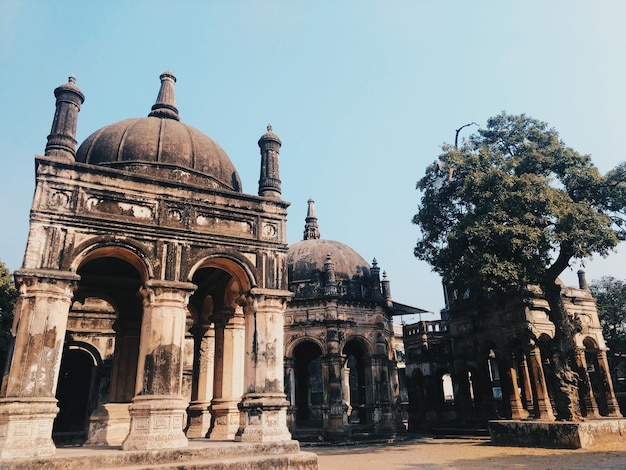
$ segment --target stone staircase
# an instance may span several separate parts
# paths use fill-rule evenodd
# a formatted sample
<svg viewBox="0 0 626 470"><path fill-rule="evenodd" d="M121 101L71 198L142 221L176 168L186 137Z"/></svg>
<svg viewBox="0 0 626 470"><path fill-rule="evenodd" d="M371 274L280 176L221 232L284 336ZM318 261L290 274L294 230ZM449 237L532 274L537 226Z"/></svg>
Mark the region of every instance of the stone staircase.
<svg viewBox="0 0 626 470"><path fill-rule="evenodd" d="M106 470L110 469L141 470L262 470L286 469L293 470L318 470L317 456L313 453L301 451L298 441L286 441L274 443L241 443L229 441L212 441L200 439L190 440L188 448L144 451L123 451L117 447L76 447L58 448L54 456L44 458L20 459L0 461L0 470Z"/></svg>

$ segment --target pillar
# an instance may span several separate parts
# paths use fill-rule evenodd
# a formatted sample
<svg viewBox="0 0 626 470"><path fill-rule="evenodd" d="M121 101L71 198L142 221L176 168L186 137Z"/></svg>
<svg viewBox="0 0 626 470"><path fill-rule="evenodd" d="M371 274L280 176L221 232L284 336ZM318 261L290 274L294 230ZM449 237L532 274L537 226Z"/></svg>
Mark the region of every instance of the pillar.
<svg viewBox="0 0 626 470"><path fill-rule="evenodd" d="M294 357L285 357L284 362L285 371L284 378L285 382L284 386L285 392L289 405L287 412L287 425L290 430L294 429L296 425L296 409L295 402L296 404L295 392L296 378L295 380Z"/></svg>
<svg viewBox="0 0 626 470"><path fill-rule="evenodd" d="M506 377L508 382L509 396L508 396L511 413L511 419L517 420L518 419L523 419L528 417L528 411L523 408L518 383L517 369L516 369L514 360L511 358L505 361L505 365Z"/></svg>
<svg viewBox="0 0 626 470"><path fill-rule="evenodd" d="M122 450L143 450L186 447L188 442L183 430L183 421L187 404L182 395L183 351L188 300L195 288L195 284L172 281L163 281L151 280L146 283L141 291L143 298L143 311L135 396L129 408L131 419L130 433L122 444Z"/></svg>
<svg viewBox="0 0 626 470"><path fill-rule="evenodd" d="M612 382L607 358L605 350L597 350L597 359L600 375L602 377L608 414L609 417L621 418L622 416L615 394Z"/></svg>
<svg viewBox="0 0 626 470"><path fill-rule="evenodd" d="M15 271L15 277L19 290L12 330L15 337L15 345L8 374L4 379L0 401L0 459L43 457L55 454L55 446L52 440L53 422L58 412L57 402L55 398L69 312L74 291L80 278L76 273L34 269Z"/></svg>
<svg viewBox="0 0 626 470"><path fill-rule="evenodd" d="M213 388L215 353L215 332L214 325L200 323L193 326L192 331L194 342L194 372L191 401L187 412L188 416L188 427L186 432L187 438L203 438L207 437L211 424L212 418L210 408L213 395Z"/></svg>
<svg viewBox="0 0 626 470"><path fill-rule="evenodd" d="M522 382L522 387L524 391L525 404L527 410L532 408L534 405L534 396L531 384L530 376L525 353L520 353L519 362L519 370L520 378Z"/></svg>
<svg viewBox="0 0 626 470"><path fill-rule="evenodd" d="M239 306L239 311L228 320L226 324L216 324L216 360L214 385L215 391L211 407L214 423L210 438L218 440L233 440L239 428L240 418L240 412L238 406L244 391L245 323L243 312Z"/></svg>
<svg viewBox="0 0 626 470"><path fill-rule="evenodd" d="M541 352L534 342L530 344L528 355L528 361L533 381L532 385L534 401L535 418L545 420L555 420L554 414L548 393L547 386L541 360Z"/></svg>
<svg viewBox="0 0 626 470"><path fill-rule="evenodd" d="M245 348L244 385L245 393L239 405L241 416L240 426L235 439L244 442L270 442L292 440L286 424L286 415L288 403L285 397L283 380L284 368L284 315L286 303L292 294L288 291L270 289L252 288L244 308L245 322Z"/></svg>
<svg viewBox="0 0 626 470"><path fill-rule="evenodd" d="M579 393L581 393L582 403L585 410L585 417L590 418L597 418L601 416L598 409L597 402L593 394L591 380L588 371L588 365L585 356L585 347L576 347L575 354L575 360L578 374L582 382L579 386Z"/></svg>
<svg viewBox="0 0 626 470"><path fill-rule="evenodd" d="M346 425L350 408L349 399L350 395L349 388L348 370L344 368L344 359L340 352L339 330L333 328L329 328L326 335L327 353L323 360L324 374L327 382L326 391L327 389L326 398L328 406L328 413L324 423L324 431L330 440L341 440L347 431Z"/></svg>

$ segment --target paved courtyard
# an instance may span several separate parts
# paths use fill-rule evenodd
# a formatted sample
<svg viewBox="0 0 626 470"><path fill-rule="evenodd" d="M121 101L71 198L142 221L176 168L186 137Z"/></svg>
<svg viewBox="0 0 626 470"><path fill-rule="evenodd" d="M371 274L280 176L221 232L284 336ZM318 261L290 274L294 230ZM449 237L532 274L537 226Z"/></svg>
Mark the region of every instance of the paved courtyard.
<svg viewBox="0 0 626 470"><path fill-rule="evenodd" d="M613 445L586 450L582 449L572 450L506 447L492 446L488 439L470 438L419 438L395 444L346 447L304 447L303 450L318 453L320 470L396 470L419 469L532 469L536 470L561 469L626 469L626 446Z"/></svg>

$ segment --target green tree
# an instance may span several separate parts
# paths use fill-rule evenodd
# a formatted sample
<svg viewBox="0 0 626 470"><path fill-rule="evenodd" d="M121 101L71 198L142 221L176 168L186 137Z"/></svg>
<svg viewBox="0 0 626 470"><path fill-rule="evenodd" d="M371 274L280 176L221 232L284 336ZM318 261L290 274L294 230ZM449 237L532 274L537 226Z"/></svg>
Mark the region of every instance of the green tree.
<svg viewBox="0 0 626 470"><path fill-rule="evenodd" d="M426 261L456 290L470 293L468 302L505 294L518 293L528 284L540 285L551 307L551 320L556 324L554 365L562 388L557 405L557 415L563 419L576 419L581 416L577 410L575 376L572 372L574 337L581 324L565 312L557 279L573 259L584 259L596 254L607 256L626 235L626 165L622 164L603 176L593 164L589 156L579 154L561 141L557 132L545 123L523 115L508 115L503 113L488 120L486 128L479 130L459 146L444 145L439 160L429 166L416 187L422 191L421 202L413 221L421 230L414 252L417 258Z"/></svg>
<svg viewBox="0 0 626 470"><path fill-rule="evenodd" d="M13 279L9 270L4 263L0 260L0 368L4 367L5 359L12 342L12 337L10 330L12 325L15 302L18 294L14 284Z"/></svg>
<svg viewBox="0 0 626 470"><path fill-rule="evenodd" d="M592 282L589 287L597 302L598 311L600 320L603 330L603 334L610 349L614 352L626 353L626 282L617 279L611 276L607 276Z"/></svg>

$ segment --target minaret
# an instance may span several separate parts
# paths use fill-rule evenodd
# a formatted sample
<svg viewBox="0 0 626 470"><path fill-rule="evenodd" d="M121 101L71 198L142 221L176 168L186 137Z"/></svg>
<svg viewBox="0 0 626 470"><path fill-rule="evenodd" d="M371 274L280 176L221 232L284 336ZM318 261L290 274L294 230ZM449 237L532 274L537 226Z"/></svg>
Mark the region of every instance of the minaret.
<svg viewBox="0 0 626 470"><path fill-rule="evenodd" d="M258 195L278 199L281 199L281 183L279 173L279 154L282 143L278 136L273 133L271 124L268 124L266 133L259 139L258 143L261 155L261 164Z"/></svg>
<svg viewBox="0 0 626 470"><path fill-rule="evenodd" d="M304 236L303 240L320 239L320 234L316 215L315 214L314 200L310 199L307 201L308 205L307 215L305 221Z"/></svg>
<svg viewBox="0 0 626 470"><path fill-rule="evenodd" d="M155 104L152 107L148 117L169 118L167 119L181 120L175 102L174 83L176 82L176 78L171 71L167 71L160 75L161 85Z"/></svg>
<svg viewBox="0 0 626 470"><path fill-rule="evenodd" d="M76 80L74 76L69 76L68 83L60 86L53 91L56 98L56 109L50 134L47 139L47 144L45 148L45 155L60 157L72 160L75 159L77 143L76 136L78 113L85 98L82 92L75 84Z"/></svg>
<svg viewBox="0 0 626 470"><path fill-rule="evenodd" d="M382 292L383 296L386 301L388 307L394 306L393 305L391 293L390 282L388 278L386 272L383 272L382 288Z"/></svg>
<svg viewBox="0 0 626 470"><path fill-rule="evenodd" d="M382 297L381 292L380 273L380 269L378 266L377 260L374 258L372 262L371 272L372 280L372 298L378 299Z"/></svg>

